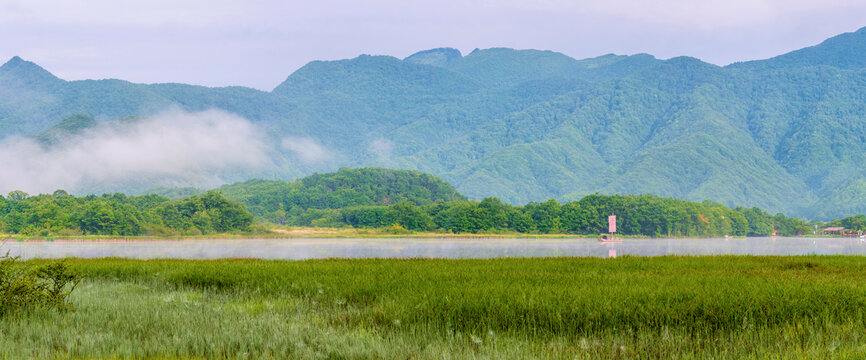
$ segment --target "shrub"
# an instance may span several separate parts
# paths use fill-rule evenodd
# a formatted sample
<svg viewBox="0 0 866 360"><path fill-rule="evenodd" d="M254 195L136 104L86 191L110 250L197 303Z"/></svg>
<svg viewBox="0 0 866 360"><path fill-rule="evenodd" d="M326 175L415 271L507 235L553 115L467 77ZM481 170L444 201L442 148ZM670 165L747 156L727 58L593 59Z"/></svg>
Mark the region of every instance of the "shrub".
<svg viewBox="0 0 866 360"><path fill-rule="evenodd" d="M392 234L408 234L411 232L410 231L399 224L394 223L390 226L382 228L381 229L382 232Z"/></svg>
<svg viewBox="0 0 866 360"><path fill-rule="evenodd" d="M68 301L68 297L80 281L81 277L71 270L65 262L60 261L37 267L26 266L20 262L18 257L11 257L7 254L0 257L0 318L16 311L40 307L61 310L67 310L73 308Z"/></svg>

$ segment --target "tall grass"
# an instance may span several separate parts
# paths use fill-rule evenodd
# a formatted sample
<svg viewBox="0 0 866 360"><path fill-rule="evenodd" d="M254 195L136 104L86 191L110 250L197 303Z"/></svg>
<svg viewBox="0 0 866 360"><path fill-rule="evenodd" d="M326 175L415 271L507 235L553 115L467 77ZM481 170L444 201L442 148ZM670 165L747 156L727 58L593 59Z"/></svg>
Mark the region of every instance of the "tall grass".
<svg viewBox="0 0 866 360"><path fill-rule="evenodd" d="M240 260L192 261L70 260L69 264L90 280L72 300L80 310L70 313L34 313L0 321L0 354L38 356L57 352L80 357L130 356L223 357L443 358L486 357L494 358L703 357L736 358L774 354L785 357L842 356L865 356L863 308L866 303L866 264L858 257L724 257L584 258L465 260L369 260L267 261Z"/></svg>

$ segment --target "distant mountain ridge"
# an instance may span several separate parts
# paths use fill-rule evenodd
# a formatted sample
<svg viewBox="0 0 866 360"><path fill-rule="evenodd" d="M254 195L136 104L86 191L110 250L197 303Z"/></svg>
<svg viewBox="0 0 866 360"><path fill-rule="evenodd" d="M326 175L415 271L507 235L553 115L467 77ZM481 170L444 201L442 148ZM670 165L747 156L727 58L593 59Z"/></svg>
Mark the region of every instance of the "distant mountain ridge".
<svg viewBox="0 0 866 360"><path fill-rule="evenodd" d="M861 69L866 67L866 59L863 55L866 51L866 26L855 32L842 34L826 40L817 45L805 48L764 60L735 63L731 67L742 68L792 68L810 66L827 66L845 69Z"/></svg>
<svg viewBox="0 0 866 360"><path fill-rule="evenodd" d="M443 67L454 61L462 58L460 51L452 48L438 48L418 52L404 59L402 61L425 65L431 65Z"/></svg>
<svg viewBox="0 0 866 360"><path fill-rule="evenodd" d="M496 196L513 203L545 200L552 197L568 200L592 193L648 193L697 201L708 199L730 206L756 206L797 216L827 218L866 212L866 56L866 28L829 39L820 44L765 60L743 62L721 67L685 56L664 60L646 54L602 56L581 61L549 50L479 49L464 55L454 49L443 48L421 51L404 59L366 55L339 61L314 61L296 71L270 93L242 87L212 88L180 84L136 84L118 80L62 81L35 64L16 57L0 67L0 137L17 134L37 135L74 114L87 114L99 121L153 114L171 107L192 111L220 108L252 120L277 141L284 137L312 139L330 152L327 161L303 162L288 149L277 154L279 167L264 174L238 174L235 178L267 176L288 179L342 167L376 166L420 170L440 177L471 198Z"/></svg>

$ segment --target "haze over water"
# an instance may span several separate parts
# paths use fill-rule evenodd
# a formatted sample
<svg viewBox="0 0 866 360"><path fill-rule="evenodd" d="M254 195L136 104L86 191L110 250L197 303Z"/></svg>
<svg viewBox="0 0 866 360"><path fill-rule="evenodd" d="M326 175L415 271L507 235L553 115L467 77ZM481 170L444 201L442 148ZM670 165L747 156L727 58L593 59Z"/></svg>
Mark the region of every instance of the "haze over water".
<svg viewBox="0 0 866 360"><path fill-rule="evenodd" d="M130 241L108 242L82 241L26 242L8 241L0 245L0 251L27 259L76 257L80 258L113 257L140 259L170 258L175 259L200 259L243 258L295 260L337 258L450 258L454 259L520 257L599 257L622 256L709 255L866 255L866 243L856 238L805 238L768 237L764 238L662 239L629 239L619 243L600 243L592 239L579 238L569 239L496 239L414 238L354 238L334 239L312 238L280 239Z"/></svg>

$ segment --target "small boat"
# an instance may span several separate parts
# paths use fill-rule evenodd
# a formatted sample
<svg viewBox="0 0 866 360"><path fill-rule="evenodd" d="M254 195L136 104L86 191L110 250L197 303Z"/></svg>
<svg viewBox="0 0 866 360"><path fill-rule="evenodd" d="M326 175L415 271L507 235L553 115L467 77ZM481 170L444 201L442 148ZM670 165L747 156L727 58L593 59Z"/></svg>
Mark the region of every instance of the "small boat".
<svg viewBox="0 0 866 360"><path fill-rule="evenodd" d="M623 241L619 238L618 238L611 234L603 234L598 238L598 242L621 242Z"/></svg>

